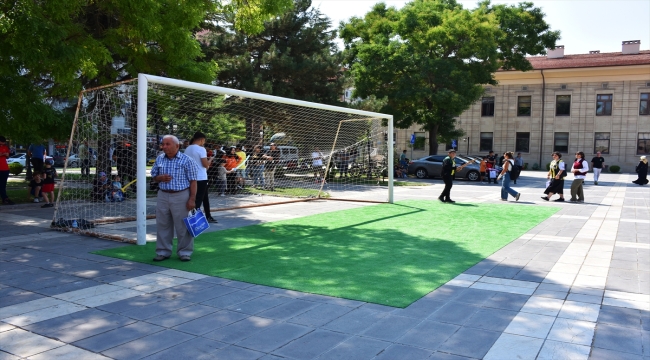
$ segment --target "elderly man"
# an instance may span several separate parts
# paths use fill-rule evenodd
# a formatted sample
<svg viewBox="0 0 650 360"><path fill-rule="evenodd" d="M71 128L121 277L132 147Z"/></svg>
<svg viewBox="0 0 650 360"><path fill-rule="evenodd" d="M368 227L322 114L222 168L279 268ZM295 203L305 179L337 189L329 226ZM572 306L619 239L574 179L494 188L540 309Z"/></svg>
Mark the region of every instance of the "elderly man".
<svg viewBox="0 0 650 360"><path fill-rule="evenodd" d="M178 240L177 253L181 261L190 261L193 250L193 238L185 226L183 219L187 217L188 211L194 209L197 189L198 166L190 157L179 151L180 145L178 138L172 135L164 135L162 142L162 149L164 153L157 157L151 171L152 179L159 184L159 190L157 198L156 213L157 238L156 243L156 256L152 261L162 261L168 259L172 253L174 229Z"/></svg>

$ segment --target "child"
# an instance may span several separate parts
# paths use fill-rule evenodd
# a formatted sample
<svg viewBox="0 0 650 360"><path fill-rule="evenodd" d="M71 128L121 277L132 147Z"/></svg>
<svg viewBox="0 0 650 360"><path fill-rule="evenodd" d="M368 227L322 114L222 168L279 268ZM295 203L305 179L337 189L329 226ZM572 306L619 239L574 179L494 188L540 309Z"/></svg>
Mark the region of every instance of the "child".
<svg viewBox="0 0 650 360"><path fill-rule="evenodd" d="M119 175L114 175L116 176L113 176L112 188L110 194L110 201L113 202L122 202L124 199L124 195L122 189L121 179Z"/></svg>
<svg viewBox="0 0 650 360"><path fill-rule="evenodd" d="M46 203L40 207L43 208L54 207L54 196L55 178L57 177L57 173L53 166L53 159L49 159L45 161L45 167L43 171L43 185L41 190ZM51 195L51 201L49 200Z"/></svg>
<svg viewBox="0 0 650 360"><path fill-rule="evenodd" d="M488 163L487 162L487 157L482 157L481 160L479 167L480 165L480 181L482 185L484 182L484 177L489 176L488 174L487 173L488 168L487 167ZM489 177L488 178L488 183L489 181Z"/></svg>
<svg viewBox="0 0 650 360"><path fill-rule="evenodd" d="M220 196L225 196L226 187L227 181L227 174L229 173L224 166L226 162L224 159L217 159L216 162L217 171L216 184L217 191Z"/></svg>
<svg viewBox="0 0 650 360"><path fill-rule="evenodd" d="M33 179L31 180L29 185L30 189L30 195L32 195L34 199L33 200L34 203L39 203L39 197L41 202L43 199L43 195L41 189L43 184L41 174L40 172L34 172L33 175Z"/></svg>

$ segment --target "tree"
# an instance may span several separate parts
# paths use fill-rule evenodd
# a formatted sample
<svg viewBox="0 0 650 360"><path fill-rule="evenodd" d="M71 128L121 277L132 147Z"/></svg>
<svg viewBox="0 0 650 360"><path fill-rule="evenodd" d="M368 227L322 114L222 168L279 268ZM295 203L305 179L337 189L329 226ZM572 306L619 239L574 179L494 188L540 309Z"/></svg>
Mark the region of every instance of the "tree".
<svg viewBox="0 0 650 360"><path fill-rule="evenodd" d="M351 69L356 85L354 96L365 97L374 96L387 101L381 112L394 114L396 126L403 128L418 124L429 133L430 154L437 154L438 143L463 136L462 130L456 128L454 120L482 96L484 84L496 85L493 75L499 68L527 71L532 68L525 55L543 54L546 48L554 48L560 32L551 31L541 11L530 3L521 3L517 6L503 5L492 6L489 1L482 2L473 10L465 9L454 0L415 0L399 10L379 3L363 18L353 18L339 29L345 44L346 63Z"/></svg>
<svg viewBox="0 0 650 360"><path fill-rule="evenodd" d="M341 55L334 41L336 37L336 30L330 30L330 20L311 6L311 0L294 0L291 10L264 23L264 30L257 34L248 34L236 30L229 18L223 26L212 29L205 39L206 43L205 50L207 57L218 63L220 71L216 79L217 85L238 89L272 95L328 104L340 104L339 96L342 92ZM264 112L264 116L255 117L249 116L246 120L246 137L250 143L258 143L260 130L265 120L272 118L282 118L281 114L272 115L269 111L283 112L281 107ZM274 130L267 128L267 133ZM256 103L255 106L264 106Z"/></svg>
<svg viewBox="0 0 650 360"><path fill-rule="evenodd" d="M68 136L72 118L62 111L67 107L75 108L78 91L135 77L140 72L208 83L216 77L217 65L212 61L201 61L203 56L200 46L194 35L198 31L215 23L228 11L241 31L257 31L268 17L286 9L292 0L239 0L223 2L216 0L188 0L184 1L162 0L15 0L2 3L0 18L0 129L7 135L18 138L46 138L55 135Z"/></svg>

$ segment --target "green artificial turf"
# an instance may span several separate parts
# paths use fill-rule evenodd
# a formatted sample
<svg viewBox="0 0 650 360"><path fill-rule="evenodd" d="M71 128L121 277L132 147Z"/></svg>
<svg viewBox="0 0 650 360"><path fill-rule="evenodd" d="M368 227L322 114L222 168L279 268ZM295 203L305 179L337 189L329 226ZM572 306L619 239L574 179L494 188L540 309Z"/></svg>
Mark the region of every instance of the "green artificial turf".
<svg viewBox="0 0 650 360"><path fill-rule="evenodd" d="M202 234L195 239L195 249L191 262L182 262L175 256L156 265L235 280L398 307L405 307L479 262L555 213L559 209L545 206L469 203L445 204L435 201L409 200L395 203L369 206ZM94 252L98 254L149 264L155 255L155 242L142 246L133 245Z"/></svg>

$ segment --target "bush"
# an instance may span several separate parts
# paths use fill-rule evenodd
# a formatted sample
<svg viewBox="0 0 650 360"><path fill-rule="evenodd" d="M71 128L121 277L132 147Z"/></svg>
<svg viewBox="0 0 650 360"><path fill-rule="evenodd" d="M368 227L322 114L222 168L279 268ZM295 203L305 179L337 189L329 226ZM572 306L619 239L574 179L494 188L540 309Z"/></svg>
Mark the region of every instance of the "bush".
<svg viewBox="0 0 650 360"><path fill-rule="evenodd" d="M532 167L533 170L540 170L540 168L539 164L535 163L534 163Z"/></svg>
<svg viewBox="0 0 650 360"><path fill-rule="evenodd" d="M620 166L614 165L613 165L609 167L610 172L613 173L618 173L620 170Z"/></svg>
<svg viewBox="0 0 650 360"><path fill-rule="evenodd" d="M21 174L24 168L20 163L18 163L14 162L14 163L9 164L9 170L10 174L14 175L18 175Z"/></svg>
<svg viewBox="0 0 650 360"><path fill-rule="evenodd" d="M550 163L547 163L546 166L546 170L549 171L550 171Z"/></svg>

